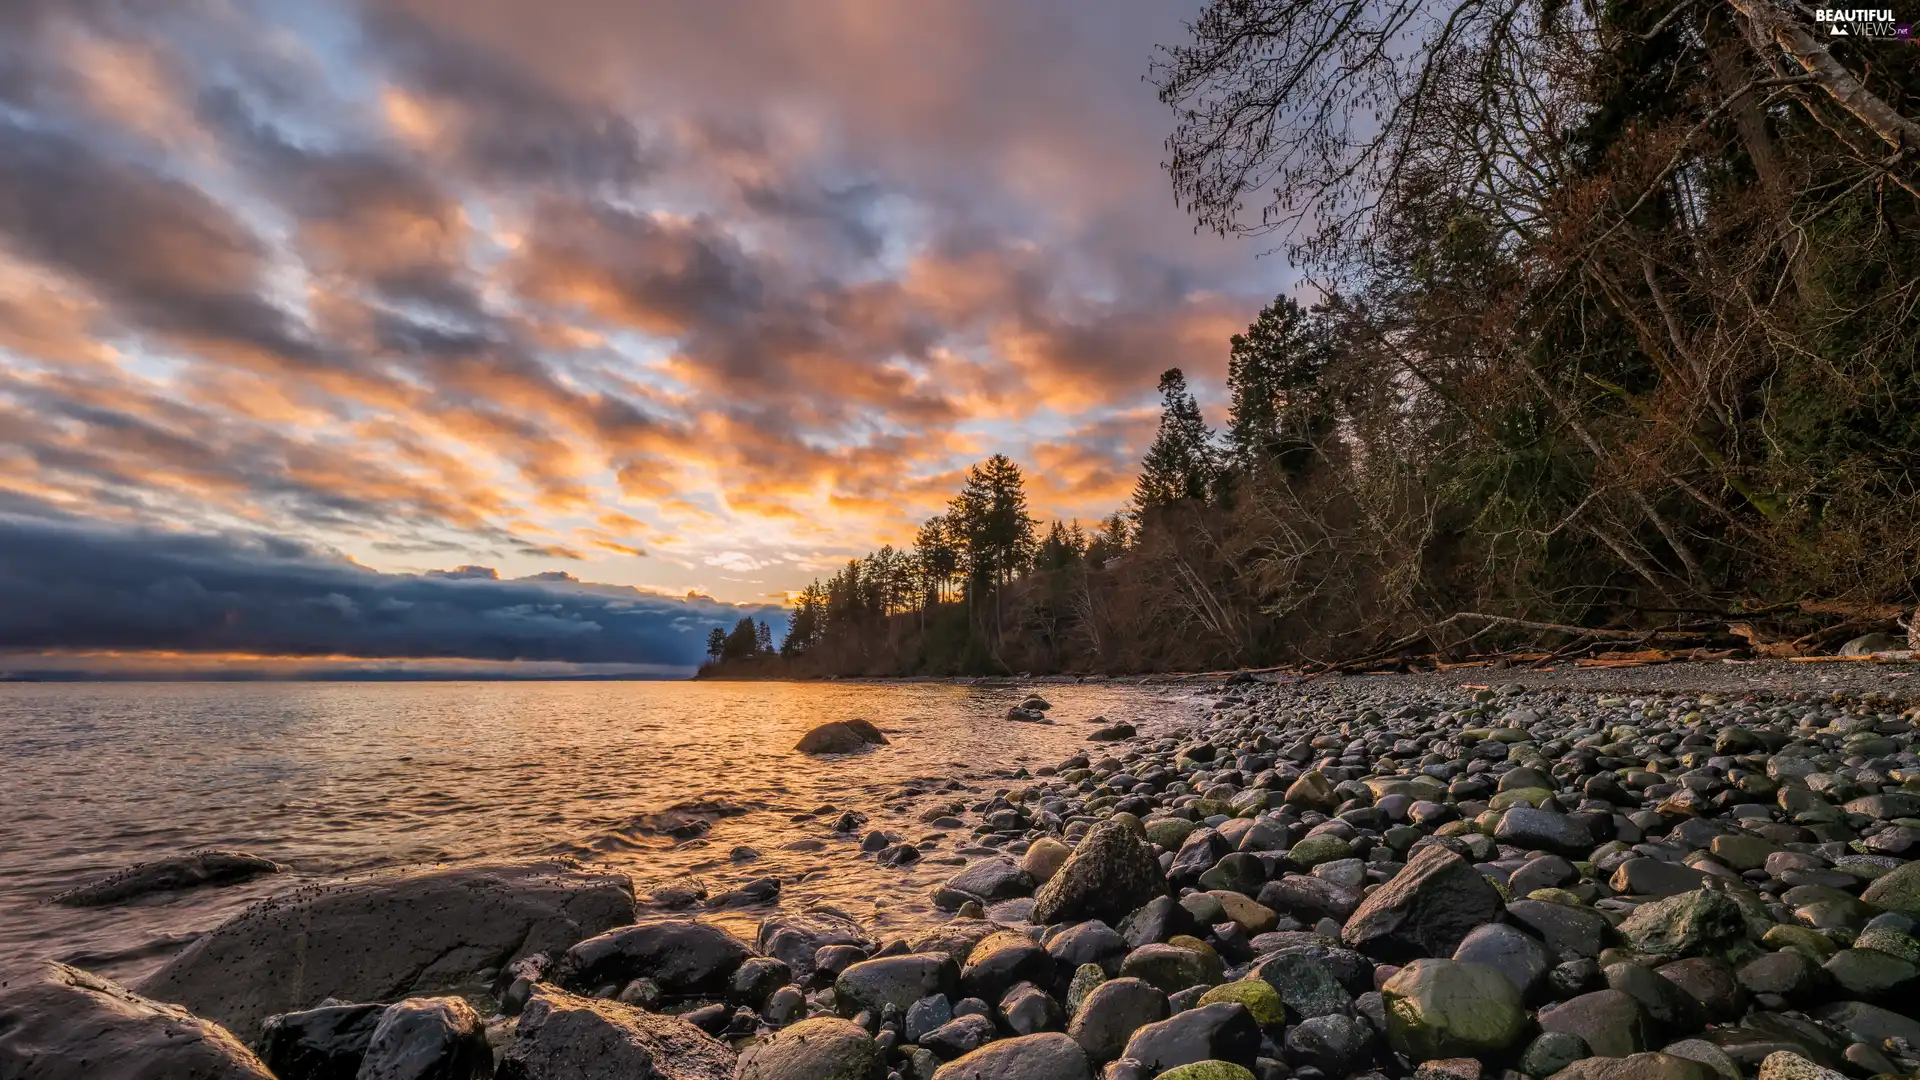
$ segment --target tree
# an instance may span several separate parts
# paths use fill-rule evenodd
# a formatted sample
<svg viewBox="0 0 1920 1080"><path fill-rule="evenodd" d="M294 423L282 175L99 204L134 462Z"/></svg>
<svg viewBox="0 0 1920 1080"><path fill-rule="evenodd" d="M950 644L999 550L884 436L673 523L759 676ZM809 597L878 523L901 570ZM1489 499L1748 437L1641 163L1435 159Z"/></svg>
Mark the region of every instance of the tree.
<svg viewBox="0 0 1920 1080"><path fill-rule="evenodd" d="M1017 465L1004 455L997 454L970 468L961 492L950 505L948 519L960 538L965 564L972 588L1000 588L1029 564L1035 548L1034 533L1035 521L1028 512L1023 478Z"/></svg>
<svg viewBox="0 0 1920 1080"><path fill-rule="evenodd" d="M1162 396L1162 409L1157 436L1146 454L1135 490L1134 505L1142 513L1180 500L1205 501L1214 487L1217 470L1212 436L1180 369L1172 367L1162 374L1157 387Z"/></svg>
<svg viewBox="0 0 1920 1080"><path fill-rule="evenodd" d="M1313 315L1284 293L1266 307L1244 333L1230 337L1227 385L1230 396L1230 418L1226 435L1231 460L1243 475L1270 463L1295 466L1303 451L1310 451L1332 426L1324 408L1314 401L1316 385L1327 362L1327 349L1321 333L1316 333Z"/></svg>
<svg viewBox="0 0 1920 1080"><path fill-rule="evenodd" d="M775 650L769 625L763 620L757 623L755 629L755 650L758 655L773 655Z"/></svg>
<svg viewBox="0 0 1920 1080"><path fill-rule="evenodd" d="M819 581L814 580L794 598L794 609L790 616L788 633L781 646L782 655L792 657L803 655L820 641L825 632L826 594Z"/></svg>
<svg viewBox="0 0 1920 1080"><path fill-rule="evenodd" d="M706 652L713 660L719 660L725 651L727 640L727 632L721 627L716 626L711 629L707 639Z"/></svg>
<svg viewBox="0 0 1920 1080"><path fill-rule="evenodd" d="M745 659L755 655L757 648L757 633L754 621L751 617L743 616L723 639L723 659Z"/></svg>
<svg viewBox="0 0 1920 1080"><path fill-rule="evenodd" d="M959 541L946 515L935 515L920 527L915 540L915 554L923 592L928 605L946 601L948 588L961 565L962 554Z"/></svg>

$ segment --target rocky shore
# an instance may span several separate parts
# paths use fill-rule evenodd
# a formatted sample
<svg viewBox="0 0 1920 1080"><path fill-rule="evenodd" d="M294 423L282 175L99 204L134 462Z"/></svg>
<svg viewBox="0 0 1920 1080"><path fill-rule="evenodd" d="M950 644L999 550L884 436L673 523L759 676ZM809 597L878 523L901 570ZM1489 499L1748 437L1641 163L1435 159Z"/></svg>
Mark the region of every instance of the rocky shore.
<svg viewBox="0 0 1920 1080"><path fill-rule="evenodd" d="M134 991L59 964L0 981L0 1077L438 1078L736 1080L1385 1080L1796 1080L1911 1075L1920 1070L1920 766L1912 712L1891 701L1811 691L1792 697L1675 687L1636 696L1534 678L1488 689L1396 678L1219 687L1210 720L1170 738L1102 722L1082 753L1030 772L906 791L929 835L966 836L958 847L868 828L857 809L817 814L822 836L885 865L954 859L932 900L953 919L929 931L891 939L835 910L775 907L780 882L749 882L716 901L671 887L637 898L626 878L569 865L452 867L276 896L202 938ZM770 909L751 942L701 919L702 905L745 899ZM1008 722L1045 720L1047 701L1036 695Z"/></svg>

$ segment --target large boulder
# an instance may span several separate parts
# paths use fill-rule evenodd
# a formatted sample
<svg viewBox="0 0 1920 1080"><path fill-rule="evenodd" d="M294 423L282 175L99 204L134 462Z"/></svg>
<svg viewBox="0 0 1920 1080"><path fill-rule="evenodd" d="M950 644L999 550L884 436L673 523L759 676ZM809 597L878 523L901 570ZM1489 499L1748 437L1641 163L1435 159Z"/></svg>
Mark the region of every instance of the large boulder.
<svg viewBox="0 0 1920 1080"><path fill-rule="evenodd" d="M386 1008L371 1035L355 1080L489 1080L494 1064L484 1022L469 1004L457 997L407 999Z"/></svg>
<svg viewBox="0 0 1920 1080"><path fill-rule="evenodd" d="M682 1019L653 1013L613 1001L590 999L541 985L527 1003L499 1065L495 1080L624 1080L633 1076L654 1080L731 1080L736 1066L733 1050ZM766 1073L764 1080L784 1074ZM848 1080L869 1080L864 1074Z"/></svg>
<svg viewBox="0 0 1920 1080"><path fill-rule="evenodd" d="M1092 1073L1085 1055L1076 1042L1065 1034L1055 1032L1036 1034L994 1041L941 1066L934 1072L934 1080L1092 1080Z"/></svg>
<svg viewBox="0 0 1920 1080"><path fill-rule="evenodd" d="M388 1007L384 1004L348 1004L326 1006L268 1017L253 1048L274 1075L283 1080L355 1080L373 1034Z"/></svg>
<svg viewBox="0 0 1920 1080"><path fill-rule="evenodd" d="M1873 881L1860 896L1864 901L1882 909L1920 918L1920 859L1906 863Z"/></svg>
<svg viewBox="0 0 1920 1080"><path fill-rule="evenodd" d="M537 952L559 953L581 939L633 921L636 903L625 875L586 872L569 863L551 863L488 865L386 874L334 884L303 887L254 906L200 938L139 986L145 996L176 1002L243 1035L253 1036L266 1016L316 1006L326 998L366 1002L474 985L481 972L502 970L514 960Z"/></svg>
<svg viewBox="0 0 1920 1080"><path fill-rule="evenodd" d="M1419 850L1389 882L1366 897L1347 922L1340 935L1348 945L1376 959L1393 963L1427 957L1449 957L1476 927L1496 920L1502 908L1501 897L1493 885L1462 857L1437 844Z"/></svg>
<svg viewBox="0 0 1920 1080"><path fill-rule="evenodd" d="M961 988L966 994L988 1001L997 1001L1018 982L1030 982L1040 986L1051 986L1056 964L1047 949L1024 934L1011 930L992 933L974 945L960 974Z"/></svg>
<svg viewBox="0 0 1920 1080"><path fill-rule="evenodd" d="M1166 879L1150 847L1119 821L1105 821L1093 826L1061 868L1038 892L1032 918L1038 924L1087 919L1118 921L1148 901L1167 892Z"/></svg>
<svg viewBox="0 0 1920 1080"><path fill-rule="evenodd" d="M1720 1074L1706 1064L1675 1054L1647 1052L1620 1057L1591 1057L1580 1060L1552 1075L1551 1080L1723 1080Z"/></svg>
<svg viewBox="0 0 1920 1080"><path fill-rule="evenodd" d="M1404 966L1383 984L1381 993L1387 1021L1387 1037L1393 1048L1415 1062L1460 1057L1494 1058L1516 1044L1527 1027L1527 1015L1519 989L1501 972L1480 964L1438 959L1418 959Z"/></svg>
<svg viewBox="0 0 1920 1080"><path fill-rule="evenodd" d="M65 965L52 964L0 980L0 1076L12 1080L172 1080L186 1076L202 1080L275 1080L273 1073L230 1032L177 1006L150 1000L106 979Z"/></svg>
<svg viewBox="0 0 1920 1080"><path fill-rule="evenodd" d="M1011 859L996 856L975 861L948 878L944 884L948 888L988 902L1031 895L1034 887L1033 879Z"/></svg>
<svg viewBox="0 0 1920 1080"><path fill-rule="evenodd" d="M206 885L238 883L261 875L284 871L285 867L268 859L242 852L203 850L134 865L106 877L55 895L50 902L66 906L81 907L109 905L151 893L180 890Z"/></svg>
<svg viewBox="0 0 1920 1080"><path fill-rule="evenodd" d="M871 746L888 744L889 740L870 722L857 719L822 724L808 731L795 746L796 751L811 754L849 753L862 751Z"/></svg>
<svg viewBox="0 0 1920 1080"><path fill-rule="evenodd" d="M675 918L622 927L579 942L567 950L555 971L555 981L567 989L590 992L607 985L620 986L635 978L649 978L667 995L719 994L728 989L731 974L751 955L745 945L724 929L711 924Z"/></svg>

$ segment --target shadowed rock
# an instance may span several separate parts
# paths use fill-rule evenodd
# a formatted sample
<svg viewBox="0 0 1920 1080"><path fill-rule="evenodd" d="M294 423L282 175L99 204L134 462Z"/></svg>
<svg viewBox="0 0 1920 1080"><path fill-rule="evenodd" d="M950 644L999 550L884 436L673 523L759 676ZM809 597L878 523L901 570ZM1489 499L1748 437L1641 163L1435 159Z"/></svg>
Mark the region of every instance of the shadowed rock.
<svg viewBox="0 0 1920 1080"><path fill-rule="evenodd" d="M863 750L873 745L886 745L889 741L879 729L866 720L856 719L819 725L806 733L796 745L796 751L811 754L850 753Z"/></svg>
<svg viewBox="0 0 1920 1080"><path fill-rule="evenodd" d="M274 1075L232 1033L177 1006L151 1000L98 976L61 964L52 964L0 981L0 1075L10 1080L167 1080L189 1077L199 1080L275 1080Z"/></svg>
<svg viewBox="0 0 1920 1080"><path fill-rule="evenodd" d="M87 907L114 904L152 893L182 890L205 885L234 884L265 874L281 872L287 868L268 859L242 852L205 850L138 864L101 879L55 895L50 902L70 907Z"/></svg>
<svg viewBox="0 0 1920 1080"><path fill-rule="evenodd" d="M496 1072L494 1080L624 1080L633 1076L664 1080L728 1080L734 1075L735 1059L731 1049L680 1018L651 1013L625 1004L577 996L542 985L528 1002Z"/></svg>
<svg viewBox="0 0 1920 1080"><path fill-rule="evenodd" d="M140 985L142 994L177 1003L250 1036L269 1015L313 1007L328 998L373 1002L474 984L481 971L498 971L517 958L541 952L557 955L579 940L635 919L632 886L624 875L586 872L569 863L490 865L394 873L328 885L308 886L263 901L208 933Z"/></svg>

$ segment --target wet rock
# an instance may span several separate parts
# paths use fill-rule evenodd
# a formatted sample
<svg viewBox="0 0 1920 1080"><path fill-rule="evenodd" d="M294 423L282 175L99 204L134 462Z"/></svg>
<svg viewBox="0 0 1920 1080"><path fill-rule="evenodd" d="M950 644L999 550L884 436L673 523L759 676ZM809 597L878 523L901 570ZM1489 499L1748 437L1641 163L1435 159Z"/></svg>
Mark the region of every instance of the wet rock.
<svg viewBox="0 0 1920 1080"><path fill-rule="evenodd" d="M726 998L732 1003L759 1009L773 992L790 981L793 975L787 964L775 958L757 957L746 960L730 975Z"/></svg>
<svg viewBox="0 0 1920 1080"><path fill-rule="evenodd" d="M809 754L838 754L858 752L873 746L888 744L888 739L873 725L863 719L822 724L808 731L795 746L796 751Z"/></svg>
<svg viewBox="0 0 1920 1080"><path fill-rule="evenodd" d="M1166 994L1146 982L1133 978L1116 978L1102 983L1091 991L1071 1020L1067 1033L1083 1048L1090 1062L1099 1065L1120 1057L1133 1033L1144 1026L1165 1019L1169 1013Z"/></svg>
<svg viewBox="0 0 1920 1080"><path fill-rule="evenodd" d="M1177 935L1190 933L1199 928L1190 913L1171 897L1162 895L1145 903L1127 915L1116 928L1131 948L1136 948L1148 944L1164 942Z"/></svg>
<svg viewBox="0 0 1920 1080"><path fill-rule="evenodd" d="M1622 1058L1645 1051L1652 1039L1651 1022L1644 1007L1632 996L1615 988L1584 994L1541 1011L1537 1020L1542 1030L1566 1032L1581 1037L1596 1056Z"/></svg>
<svg viewBox="0 0 1920 1080"><path fill-rule="evenodd" d="M1519 1058L1518 1067L1521 1072L1534 1077L1550 1077L1576 1062L1588 1058L1591 1054L1583 1039L1568 1032L1543 1032L1530 1042Z"/></svg>
<svg viewBox="0 0 1920 1080"><path fill-rule="evenodd" d="M1537 1000L1547 991L1547 976L1554 965L1554 958L1540 941L1507 924L1493 923L1477 928L1464 939L1452 956L1454 961L1480 964L1498 971L1512 983L1526 1001Z"/></svg>
<svg viewBox="0 0 1920 1080"><path fill-rule="evenodd" d="M253 1048L268 1069L281 1080L354 1080L370 1040L387 1006L383 1004L357 1004L321 1007L273 1016L266 1020Z"/></svg>
<svg viewBox="0 0 1920 1080"><path fill-rule="evenodd" d="M1815 1018L1846 1033L1856 1040L1876 1046L1884 1045L1888 1039L1903 1039L1910 1047L1920 1048L1920 1021L1892 1010L1861 1002L1841 1001L1822 1005L1812 1011Z"/></svg>
<svg viewBox="0 0 1920 1080"><path fill-rule="evenodd" d="M1386 885L1367 896L1340 933L1345 943L1374 958L1395 963L1421 957L1449 957L1474 928L1496 920L1502 904L1498 891L1464 859L1443 847L1431 846L1416 853Z"/></svg>
<svg viewBox="0 0 1920 1080"><path fill-rule="evenodd" d="M1526 1028L1527 1015L1518 989L1501 973L1489 967L1440 959L1416 959L1390 977L1381 988L1387 1019L1387 1039L1394 1049L1414 1061L1459 1057L1494 1057L1517 1043Z"/></svg>
<svg viewBox="0 0 1920 1080"><path fill-rule="evenodd" d="M1676 986L1701 1006L1707 1022L1718 1024L1732 1022L1745 1013L1747 1006L1747 994L1734 970L1723 960L1710 957L1693 957L1660 966L1655 971L1660 977Z"/></svg>
<svg viewBox="0 0 1920 1080"><path fill-rule="evenodd" d="M1069 927L1053 937L1046 944L1047 951L1054 959L1057 977L1061 971L1074 971L1084 964L1097 964L1108 977L1119 974L1121 963L1129 948L1125 939L1105 923L1098 920L1088 920Z"/></svg>
<svg viewBox="0 0 1920 1080"><path fill-rule="evenodd" d="M608 984L623 985L634 978L647 978L667 995L722 994L728 990L731 974L751 955L745 945L727 931L711 924L678 919L647 922L603 933L569 947L556 968L555 981L569 990L586 991Z"/></svg>
<svg viewBox="0 0 1920 1080"><path fill-rule="evenodd" d="M920 1044L944 1058L958 1058L986 1044L995 1037L995 1028L992 1020L983 1013L972 1013L959 1016L922 1037Z"/></svg>
<svg viewBox="0 0 1920 1080"><path fill-rule="evenodd" d="M1257 1056L1260 1044L1260 1029L1245 1008L1234 1001L1195 1007L1139 1029L1128 1042L1122 1056L1140 1062L1155 1073L1181 1065L1208 1060L1226 1061L1250 1067Z"/></svg>
<svg viewBox="0 0 1920 1080"><path fill-rule="evenodd" d="M1220 979L1219 962L1195 950L1172 944L1149 944L1134 950L1125 957L1120 968L1122 976L1140 979L1169 994L1197 985L1211 985Z"/></svg>
<svg viewBox="0 0 1920 1080"><path fill-rule="evenodd" d="M578 996L544 985L530 999L502 1057L494 1080L623 1080L628 1077L647 1077L662 1080L729 1080L734 1074L735 1056L728 1047L681 1018L660 1015L620 1003ZM773 1072L744 1074L767 1080L788 1075Z"/></svg>
<svg viewBox="0 0 1920 1080"><path fill-rule="evenodd" d="M954 995L959 983L958 967L950 956L938 952L884 957L853 964L839 975L834 986L837 1006L842 1016L851 1017L863 1010L882 1012L889 1006L902 1013L920 999L935 994Z"/></svg>
<svg viewBox="0 0 1920 1080"><path fill-rule="evenodd" d="M1180 1066L1160 1074L1157 1080L1258 1080L1255 1073L1240 1065L1230 1062L1206 1061Z"/></svg>
<svg viewBox="0 0 1920 1080"><path fill-rule="evenodd" d="M1718 1046L1701 1039L1684 1039L1666 1046L1661 1053L1685 1058L1705 1065L1722 1080L1741 1080L1742 1072L1738 1064Z"/></svg>
<svg viewBox="0 0 1920 1080"><path fill-rule="evenodd" d="M1087 736L1087 740L1097 742L1120 741L1134 737L1136 733L1134 725L1124 722L1117 722L1095 730Z"/></svg>
<svg viewBox="0 0 1920 1080"><path fill-rule="evenodd" d="M1308 874L1290 874L1282 878L1267 882L1258 892L1258 901L1270 909L1291 914L1305 921L1316 922L1323 917L1341 923L1349 918L1361 903L1363 896L1358 890Z"/></svg>
<svg viewBox="0 0 1920 1080"><path fill-rule="evenodd" d="M386 1007L371 1035L356 1080L489 1080L495 1064L483 1021L470 1005L460 998L410 998Z"/></svg>
<svg viewBox="0 0 1920 1080"><path fill-rule="evenodd" d="M1084 1053L1073 1039L1061 1033L1044 1033L997 1041L942 1066L934 1075L934 1080L1092 1080L1092 1073Z"/></svg>
<svg viewBox="0 0 1920 1080"><path fill-rule="evenodd" d="M770 914L758 925L755 947L757 951L786 963L794 979L804 981L813 973L815 956L821 948L839 945L870 951L874 943L852 918L824 907Z"/></svg>
<svg viewBox="0 0 1920 1080"><path fill-rule="evenodd" d="M1122 824L1110 821L1095 825L1080 842L1066 862L1036 895L1033 920L1043 924L1079 919L1118 920L1155 897L1166 893L1166 880L1150 849Z"/></svg>
<svg viewBox="0 0 1920 1080"><path fill-rule="evenodd" d="M1920 974L1920 967L1899 957L1869 949L1850 948L1839 951L1821 966L1835 984L1853 998L1867 1000L1881 999L1909 987Z"/></svg>
<svg viewBox="0 0 1920 1080"><path fill-rule="evenodd" d="M1563 856L1585 857L1595 845L1593 835L1584 822L1568 815L1529 807L1513 807L1503 813L1494 834L1496 840L1528 850L1544 851Z"/></svg>
<svg viewBox="0 0 1920 1080"><path fill-rule="evenodd" d="M1367 1055L1373 1032L1365 1020L1340 1014L1331 1014L1303 1020L1286 1031L1285 1044L1290 1057L1313 1067L1330 1076L1345 1076Z"/></svg>
<svg viewBox="0 0 1920 1080"><path fill-rule="evenodd" d="M998 1000L1014 983L1027 982L1051 986L1054 972L1054 961L1047 949L1023 934L1012 931L1000 931L989 935L974 946L960 975L960 986L965 993L990 1001Z"/></svg>
<svg viewBox="0 0 1920 1080"><path fill-rule="evenodd" d="M203 1080L275 1080L273 1073L229 1031L174 1005L150 1000L104 978L61 964L48 964L34 970L13 973L0 982L0 1076L25 1080L168 1080L177 1076Z"/></svg>
<svg viewBox="0 0 1920 1080"><path fill-rule="evenodd" d="M831 1018L819 1018L802 1021L742 1051L733 1080L881 1080L886 1075L885 1056L866 1030L848 1021Z"/></svg>
<svg viewBox="0 0 1920 1080"><path fill-rule="evenodd" d="M203 850L134 865L106 877L55 895L50 902L65 906L80 907L103 906L158 892L182 890L207 885L235 884L259 876L283 871L287 867L268 859L242 852Z"/></svg>
<svg viewBox="0 0 1920 1080"><path fill-rule="evenodd" d="M1689 955L1742 940L1746 933L1745 917L1738 904L1724 893L1705 889L1681 894L1639 906L1619 927L1620 933L1635 950L1646 954L1676 956Z"/></svg>
<svg viewBox="0 0 1920 1080"><path fill-rule="evenodd" d="M139 986L143 995L183 1005L236 1031L254 1031L267 1016L311 1007L327 997L367 1000L473 985L482 971L496 970L521 957L543 952L556 955L582 939L635 920L633 889L624 875L589 873L563 863L515 865L490 865L379 875L338 884L301 887L257 905L200 938Z"/></svg>
<svg viewBox="0 0 1920 1080"><path fill-rule="evenodd" d="M1690 1034L1700 1029L1707 1022L1704 1007L1674 983L1661 977L1648 968L1633 963L1614 963L1602 970L1608 988L1628 994L1638 1002L1658 1030L1671 1037Z"/></svg>
<svg viewBox="0 0 1920 1080"><path fill-rule="evenodd" d="M1882 910L1902 913L1911 917L1920 918L1920 859L1904 864L1874 881L1860 896L1863 901Z"/></svg>
<svg viewBox="0 0 1920 1080"><path fill-rule="evenodd" d="M1034 887L1033 879L1012 860L1004 858L985 858L974 862L946 880L946 887L987 902L1031 895Z"/></svg>
<svg viewBox="0 0 1920 1080"><path fill-rule="evenodd" d="M1635 858L1622 863L1614 872L1608 885L1619 894L1658 897L1668 897L1702 888L1707 875L1691 867L1652 858Z"/></svg>
<svg viewBox="0 0 1920 1080"><path fill-rule="evenodd" d="M1310 1017L1347 1011L1352 1003L1352 996L1329 962L1326 950L1310 947L1294 947L1280 950L1263 957L1250 968L1248 976L1267 982L1286 1006L1295 1016Z"/></svg>

